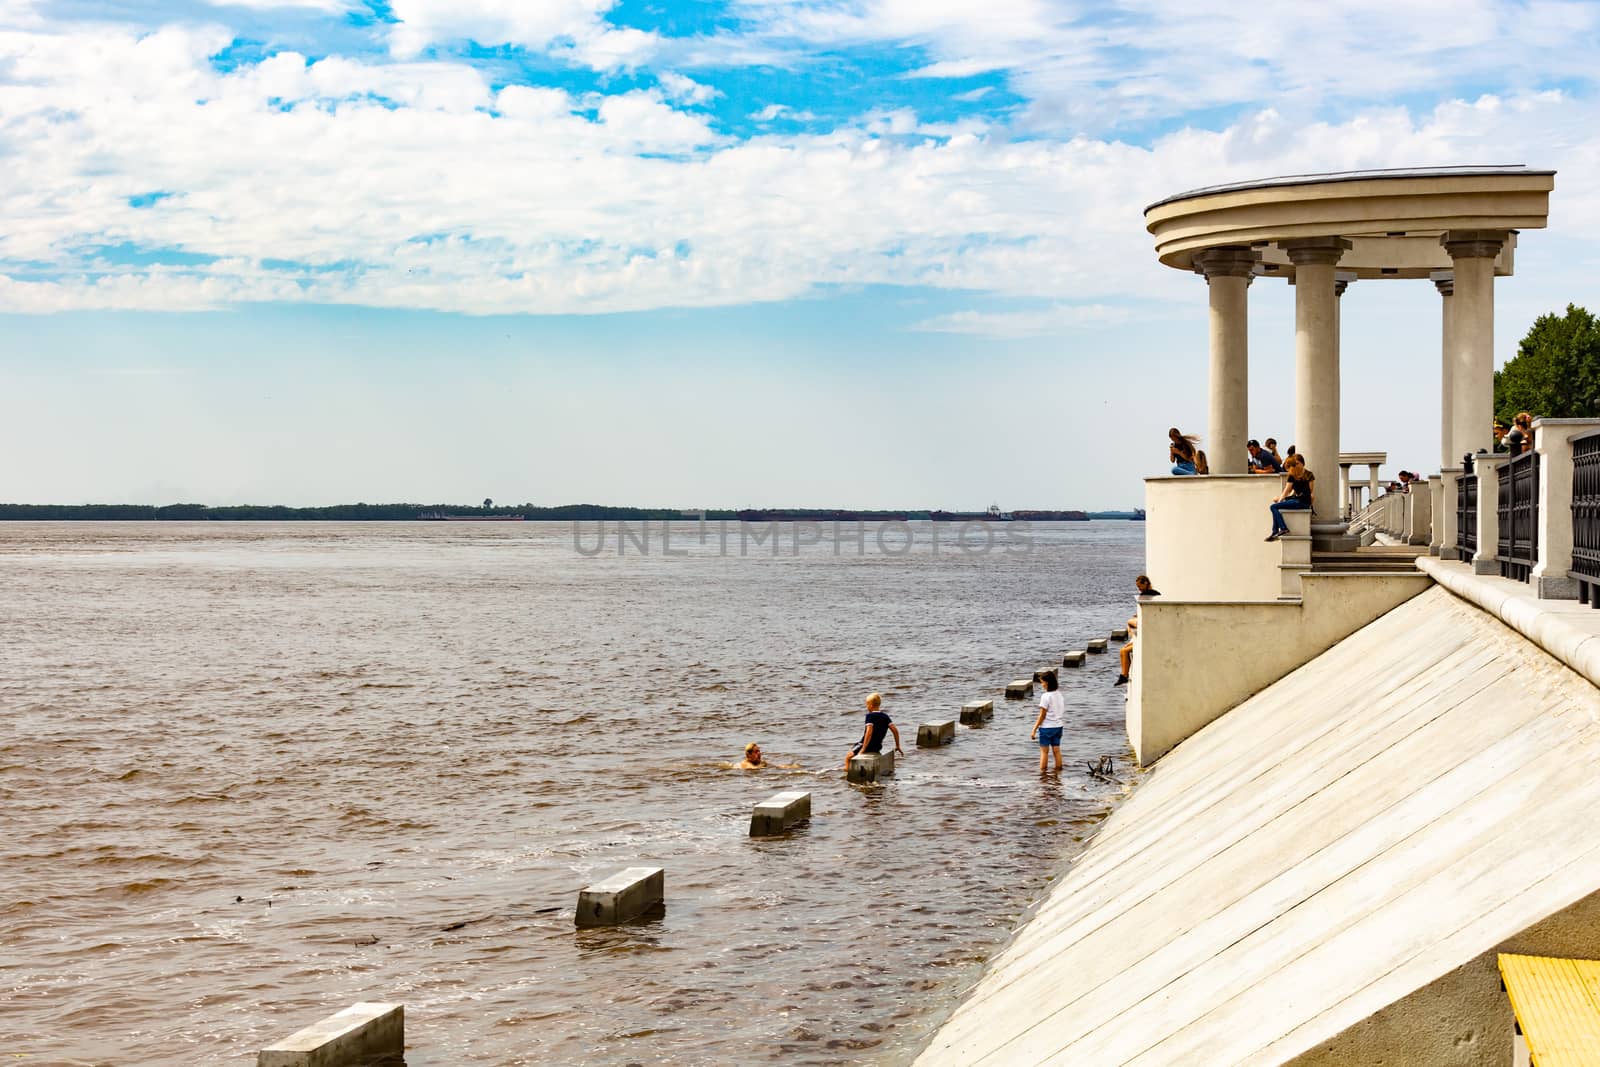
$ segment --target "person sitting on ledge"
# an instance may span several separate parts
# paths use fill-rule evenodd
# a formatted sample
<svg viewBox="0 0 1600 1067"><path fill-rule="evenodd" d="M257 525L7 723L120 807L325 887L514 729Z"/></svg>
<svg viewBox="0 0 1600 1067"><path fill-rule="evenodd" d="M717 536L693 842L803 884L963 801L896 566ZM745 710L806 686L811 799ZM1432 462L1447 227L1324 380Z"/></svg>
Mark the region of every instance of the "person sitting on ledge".
<svg viewBox="0 0 1600 1067"><path fill-rule="evenodd" d="M1278 499L1270 505L1272 520L1272 532L1264 539L1272 543L1290 531L1282 515L1284 510L1310 510L1313 505L1313 473L1306 469L1300 456L1291 454L1285 461L1286 480L1283 492Z"/></svg>
<svg viewBox="0 0 1600 1067"><path fill-rule="evenodd" d="M1265 439L1263 447L1264 451L1270 454L1272 458L1276 461L1278 471L1282 471L1283 459L1279 452L1277 443L1275 438L1270 437Z"/></svg>
<svg viewBox="0 0 1600 1067"><path fill-rule="evenodd" d="M1195 435L1183 435L1175 426L1169 430L1169 459L1172 464L1171 473L1175 475L1197 475L1195 443L1199 440Z"/></svg>
<svg viewBox="0 0 1600 1067"><path fill-rule="evenodd" d="M1127 620L1128 638L1119 651L1120 665L1120 672L1113 686L1120 686L1128 684L1134 649L1134 641L1138 633L1138 618L1136 614ZM1148 576L1140 574L1135 580L1138 598L1142 600L1161 595L1153 586Z"/></svg>
<svg viewBox="0 0 1600 1067"><path fill-rule="evenodd" d="M881 695L875 692L866 697L866 712L862 737L846 756L844 767L848 772L850 759L859 754L876 754L881 753L886 733L892 732L894 737L894 751L896 755L903 755L899 732L890 717L881 710Z"/></svg>
<svg viewBox="0 0 1600 1067"><path fill-rule="evenodd" d="M1258 441L1251 439L1247 445L1249 456L1249 473L1256 474L1275 474L1282 473L1283 466L1280 460L1272 453L1261 447Z"/></svg>
<svg viewBox="0 0 1600 1067"><path fill-rule="evenodd" d="M1209 466L1207 457L1205 451L1197 448L1195 451L1195 475L1209 475Z"/></svg>

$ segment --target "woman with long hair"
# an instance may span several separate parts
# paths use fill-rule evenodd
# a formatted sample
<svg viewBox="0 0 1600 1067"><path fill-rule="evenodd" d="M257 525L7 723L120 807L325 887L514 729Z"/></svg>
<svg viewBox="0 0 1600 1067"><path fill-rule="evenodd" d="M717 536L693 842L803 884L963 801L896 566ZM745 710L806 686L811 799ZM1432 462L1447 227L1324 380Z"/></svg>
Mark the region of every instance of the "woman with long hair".
<svg viewBox="0 0 1600 1067"><path fill-rule="evenodd" d="M1199 439L1196 435L1184 435L1175 427L1169 429L1169 458L1172 464L1171 474L1176 475L1197 475L1196 456L1196 445Z"/></svg>
<svg viewBox="0 0 1600 1067"><path fill-rule="evenodd" d="M1285 460L1286 482L1281 496L1270 505L1272 520L1272 531L1264 540L1272 543L1290 531L1282 515L1284 510L1308 510L1312 509L1314 475L1305 467L1303 458L1298 455L1290 455Z"/></svg>

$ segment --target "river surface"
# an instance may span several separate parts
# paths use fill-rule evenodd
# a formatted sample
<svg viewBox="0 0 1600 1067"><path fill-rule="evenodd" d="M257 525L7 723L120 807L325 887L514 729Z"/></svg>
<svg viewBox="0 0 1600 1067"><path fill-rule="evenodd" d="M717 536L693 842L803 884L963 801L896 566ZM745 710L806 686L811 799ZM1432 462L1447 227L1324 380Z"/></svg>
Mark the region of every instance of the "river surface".
<svg viewBox="0 0 1600 1067"><path fill-rule="evenodd" d="M654 524L647 554L586 523L576 544L570 524L4 523L0 534L0 1060L35 1065L252 1064L260 1047L359 999L406 1004L409 1067L478 1064L904 1064L917 1052L1130 782L1114 654L1065 672L1067 773L1039 776L1031 706L1003 700L1003 687L1127 619L1143 552L1141 523L1036 524L1029 535L1000 523L992 552L970 530L966 553L920 522L907 552L903 526L855 531L781 531L780 554L687 521L673 526L670 557ZM581 886L637 863L666 868L665 910L622 928L575 930L572 912ZM901 729L908 754L884 786L849 786L839 769L874 689ZM811 824L780 839L747 837L751 805L789 788L813 792ZM996 719L940 750L915 749L916 725L993 697ZM732 770L747 740L793 770ZM1117 756L1117 785L1088 777L1084 760Z"/></svg>

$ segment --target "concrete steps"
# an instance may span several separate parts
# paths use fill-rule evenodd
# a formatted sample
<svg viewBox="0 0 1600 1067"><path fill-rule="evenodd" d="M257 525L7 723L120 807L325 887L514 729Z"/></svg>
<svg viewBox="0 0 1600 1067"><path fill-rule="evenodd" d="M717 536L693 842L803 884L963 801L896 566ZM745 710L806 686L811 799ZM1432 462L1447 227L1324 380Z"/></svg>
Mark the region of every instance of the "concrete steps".
<svg viewBox="0 0 1600 1067"><path fill-rule="evenodd" d="M1408 546L1373 546L1349 551L1313 552L1311 558L1311 571L1323 573L1417 573L1415 561L1419 555L1425 554L1426 550Z"/></svg>

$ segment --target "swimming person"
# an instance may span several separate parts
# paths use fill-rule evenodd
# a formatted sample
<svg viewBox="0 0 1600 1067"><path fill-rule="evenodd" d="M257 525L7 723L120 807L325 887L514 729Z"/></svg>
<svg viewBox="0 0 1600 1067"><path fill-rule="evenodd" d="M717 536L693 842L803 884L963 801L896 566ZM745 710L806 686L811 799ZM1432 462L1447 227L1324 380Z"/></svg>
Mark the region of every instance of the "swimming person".
<svg viewBox="0 0 1600 1067"><path fill-rule="evenodd" d="M1039 773L1046 773L1049 755L1053 752L1056 772L1062 771L1062 760L1060 744L1064 726L1064 698L1058 687L1058 677L1055 670L1046 670L1040 675L1045 690L1040 696L1039 713L1029 739L1037 738L1040 751Z"/></svg>
<svg viewBox="0 0 1600 1067"><path fill-rule="evenodd" d="M758 743L752 742L745 746L744 753L744 760L738 765L738 769L745 770L754 770L761 769L767 766L763 761L762 753Z"/></svg>
<svg viewBox="0 0 1600 1067"><path fill-rule="evenodd" d="M848 771L850 759L859 754L876 754L881 752L886 733L892 732L894 739L894 752L898 755L903 755L899 732L890 717L881 710L881 694L874 692L866 698L866 712L862 737L846 756L843 767Z"/></svg>

